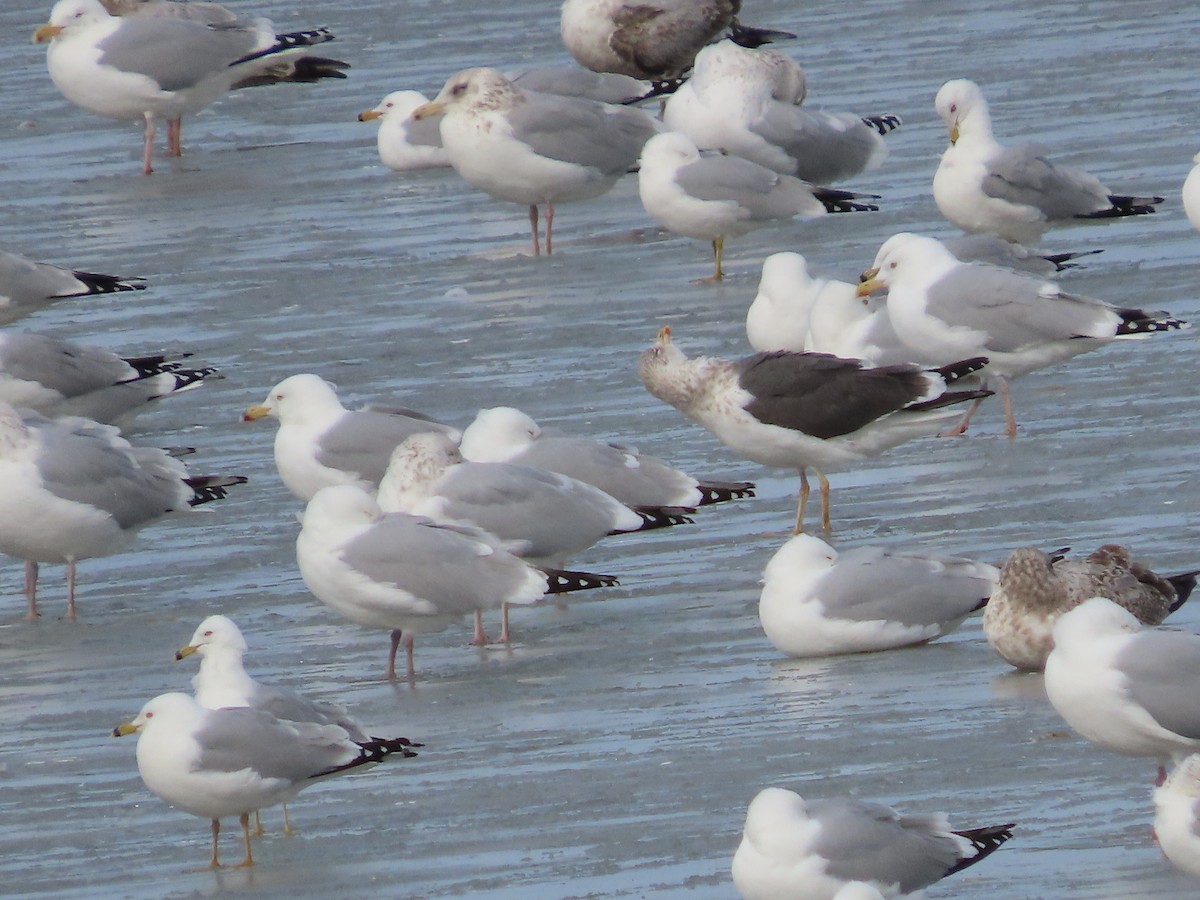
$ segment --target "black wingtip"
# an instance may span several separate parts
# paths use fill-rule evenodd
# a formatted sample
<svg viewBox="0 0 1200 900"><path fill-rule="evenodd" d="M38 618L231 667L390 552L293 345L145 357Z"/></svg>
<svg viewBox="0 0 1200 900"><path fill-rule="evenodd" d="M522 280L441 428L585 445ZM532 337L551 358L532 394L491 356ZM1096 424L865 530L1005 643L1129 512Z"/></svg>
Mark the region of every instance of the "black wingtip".
<svg viewBox="0 0 1200 900"><path fill-rule="evenodd" d="M870 201L881 199L879 195L860 193L824 187L813 187L812 191L815 198L819 200L825 207L827 212L832 213L878 211L879 207Z"/></svg>
<svg viewBox="0 0 1200 900"><path fill-rule="evenodd" d="M964 378L974 374L985 368L989 361L987 357L974 357L959 361L934 369L948 384L952 384Z"/></svg>
<svg viewBox="0 0 1200 900"><path fill-rule="evenodd" d="M1105 219L1152 214L1157 212L1156 206L1165 202L1165 197L1144 197L1121 195L1109 195L1108 199L1112 205L1106 209L1078 215L1074 218L1087 219Z"/></svg>
<svg viewBox="0 0 1200 900"><path fill-rule="evenodd" d="M861 117L863 122L882 136L885 136L899 127L903 124L901 117L895 114L881 114Z"/></svg>
<svg viewBox="0 0 1200 900"><path fill-rule="evenodd" d="M579 571L543 568L543 573L547 576L548 585L546 593L553 594L615 586L619 585L618 579L614 576Z"/></svg>
<svg viewBox="0 0 1200 900"><path fill-rule="evenodd" d="M1176 599L1169 607L1170 612L1175 612L1187 602L1194 590L1197 583L1197 576L1200 575L1200 571L1191 571L1165 577L1172 586L1177 594Z"/></svg>
<svg viewBox="0 0 1200 900"><path fill-rule="evenodd" d="M244 476L205 475L207 476L190 476L182 480L193 490L193 496L188 502L190 506L197 506L205 503L223 499L227 496L229 487L241 484L247 483L248 479Z"/></svg>
<svg viewBox="0 0 1200 900"><path fill-rule="evenodd" d="M754 49L768 43L776 41L798 39L796 34L780 30L762 28L753 26L746 26L734 19L730 26L729 38L738 45L749 49Z"/></svg>
<svg viewBox="0 0 1200 900"><path fill-rule="evenodd" d="M701 493L700 506L704 506L729 501L735 499L751 498L756 496L756 484L751 482L701 482L697 484L697 488Z"/></svg>
<svg viewBox="0 0 1200 900"><path fill-rule="evenodd" d="M682 507L634 506L632 510L642 518L642 526L635 530L642 531L695 523L690 515L696 512L695 508ZM627 533L623 530L609 532L615 534Z"/></svg>
<svg viewBox="0 0 1200 900"><path fill-rule="evenodd" d="M148 287L144 278L136 276L118 276L72 270L73 276L87 286L89 294L100 294L144 290Z"/></svg>
<svg viewBox="0 0 1200 900"><path fill-rule="evenodd" d="M962 870L984 859L996 850L1012 837L1015 822L1003 825L990 826L953 832L971 843L975 851L973 855L961 859L953 866L946 871L947 876Z"/></svg>

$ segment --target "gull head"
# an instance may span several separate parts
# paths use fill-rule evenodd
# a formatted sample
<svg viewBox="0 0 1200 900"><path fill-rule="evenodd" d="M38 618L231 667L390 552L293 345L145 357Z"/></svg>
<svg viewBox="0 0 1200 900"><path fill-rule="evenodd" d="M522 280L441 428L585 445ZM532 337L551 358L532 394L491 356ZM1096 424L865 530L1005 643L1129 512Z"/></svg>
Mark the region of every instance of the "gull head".
<svg viewBox="0 0 1200 900"><path fill-rule="evenodd" d="M463 431L460 448L463 457L475 462L499 462L506 461L536 441L541 434L541 428L532 418L520 410L512 407L497 407L481 410L470 425Z"/></svg>
<svg viewBox="0 0 1200 900"><path fill-rule="evenodd" d="M52 9L48 21L36 29L33 35L33 41L37 43L48 42L58 37L69 29L84 26L111 18L107 11L98 0L59 0Z"/></svg>
<svg viewBox="0 0 1200 900"><path fill-rule="evenodd" d="M935 98L935 109L947 128L951 144L956 144L963 130L963 125L974 112L978 114L970 121L980 123L987 127L987 106L981 90L975 82L965 79L955 79L945 83L938 92Z"/></svg>
<svg viewBox="0 0 1200 900"><path fill-rule="evenodd" d="M243 413L243 421L254 421L269 416L278 419L282 422L289 421L299 422L307 418L328 416L330 412L340 414L345 410L337 396L334 386L317 375L304 373L288 377L273 387L262 403L248 408Z"/></svg>
<svg viewBox="0 0 1200 900"><path fill-rule="evenodd" d="M147 702L135 718L129 722L118 725L112 732L113 737L119 737L137 733L156 722L176 717L181 713L186 715L199 708L195 700L186 694L178 692L163 693Z"/></svg>
<svg viewBox="0 0 1200 900"><path fill-rule="evenodd" d="M224 615L214 615L208 617L200 623L188 644L175 653L177 662L195 653L199 653L203 657L208 647L233 650L240 654L246 652L248 647L242 634L234 622Z"/></svg>
<svg viewBox="0 0 1200 900"><path fill-rule="evenodd" d="M934 238L912 233L903 232L892 236L880 248L871 267L862 273L856 292L859 297L865 297L892 286L906 274L918 274L923 277L937 275L948 265L957 264L957 260L941 242Z"/></svg>
<svg viewBox="0 0 1200 900"><path fill-rule="evenodd" d="M651 137L645 144L641 152L639 163L642 168L651 168L658 167L674 169L700 159L700 152L694 143L686 136L677 132L664 132Z"/></svg>
<svg viewBox="0 0 1200 900"><path fill-rule="evenodd" d="M450 77L434 100L419 106L410 114L412 119L419 120L458 110L484 111L495 110L504 111L512 108L523 98L523 92L498 70L491 68L472 68L460 72Z"/></svg>
<svg viewBox="0 0 1200 900"><path fill-rule="evenodd" d="M391 92L374 108L359 113L357 118L359 122L371 121L377 119L394 119L402 121L407 118L417 109L428 102L428 98L420 92L408 90Z"/></svg>

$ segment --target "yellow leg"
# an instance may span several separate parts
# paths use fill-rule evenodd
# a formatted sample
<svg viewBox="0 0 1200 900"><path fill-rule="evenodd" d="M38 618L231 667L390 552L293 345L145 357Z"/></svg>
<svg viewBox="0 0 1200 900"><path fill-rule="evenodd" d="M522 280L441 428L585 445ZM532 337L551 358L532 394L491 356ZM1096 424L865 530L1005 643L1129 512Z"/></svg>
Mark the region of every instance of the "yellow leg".
<svg viewBox="0 0 1200 900"><path fill-rule="evenodd" d="M799 534L804 532L803 526L804 516L810 493L810 488L805 469L801 467L800 472L801 482L799 500L796 519L793 534Z"/></svg>
<svg viewBox="0 0 1200 900"><path fill-rule="evenodd" d="M723 280L724 274L722 266L723 256L723 245L724 241L723 237L718 237L712 241L715 261L715 270L713 278L714 282Z"/></svg>
<svg viewBox="0 0 1200 900"><path fill-rule="evenodd" d="M249 826L249 813L242 813L239 818L240 824L242 825L245 848L245 857L238 867L250 867L254 865L251 848L251 838Z"/></svg>
<svg viewBox="0 0 1200 900"><path fill-rule="evenodd" d="M220 820L215 818L211 820L212 846L210 868L220 868L218 853L218 840L220 828Z"/></svg>
<svg viewBox="0 0 1200 900"><path fill-rule="evenodd" d="M830 506L830 486L827 478L823 473L817 470L819 481L819 488L822 504L822 527L824 532L828 535L831 531Z"/></svg>
<svg viewBox="0 0 1200 900"><path fill-rule="evenodd" d="M262 836L266 833L262 823L260 811L256 810L254 813L255 819L255 828L254 832L255 836Z"/></svg>
<svg viewBox="0 0 1200 900"><path fill-rule="evenodd" d="M293 828L291 827L286 803L285 802L282 806L284 824L283 827L283 832L285 836L292 836L295 832Z"/></svg>
<svg viewBox="0 0 1200 900"><path fill-rule="evenodd" d="M529 205L529 219L531 224L533 256L540 256L540 241L538 227L538 222L539 212L536 204Z"/></svg>

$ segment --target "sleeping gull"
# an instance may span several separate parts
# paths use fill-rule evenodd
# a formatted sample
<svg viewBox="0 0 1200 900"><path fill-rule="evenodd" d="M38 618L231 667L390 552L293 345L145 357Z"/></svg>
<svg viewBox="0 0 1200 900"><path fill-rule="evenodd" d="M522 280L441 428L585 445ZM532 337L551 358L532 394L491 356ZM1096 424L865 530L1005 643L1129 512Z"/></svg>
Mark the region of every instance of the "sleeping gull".
<svg viewBox="0 0 1200 900"><path fill-rule="evenodd" d="M246 482L243 476L189 476L183 464L162 449L132 446L114 428L75 416L49 420L29 410L18 411L0 402L0 484L0 552L25 560L28 619L37 618L36 595L38 562L67 564L68 602L67 619L75 619L75 568L78 560L114 554L129 545L141 528L171 513L225 497L229 486Z"/></svg>
<svg viewBox="0 0 1200 900"><path fill-rule="evenodd" d="M528 415L510 406L482 410L463 432L460 450L465 459L477 462L515 462L563 474L595 486L628 506L659 506L696 507L754 496L755 485L750 482L722 482L698 479L658 458L641 454L633 447L569 435L555 430L545 431Z"/></svg>
<svg viewBox="0 0 1200 900"><path fill-rule="evenodd" d="M9 324L59 299L146 289L145 279L76 271L50 264L38 262L10 252L0 251L0 326Z"/></svg>
<svg viewBox="0 0 1200 900"><path fill-rule="evenodd" d="M753 47L775 40L795 38L794 34L742 25L737 21L741 0L565 0L561 9L560 28L562 40L569 53L585 68L598 72L618 73L661 83L677 79L690 69L699 50L725 33L743 45Z"/></svg>
<svg viewBox="0 0 1200 900"><path fill-rule="evenodd" d="M409 90L391 92L374 108L359 113L357 121L372 121L378 119L377 148L381 163L396 171L409 171L450 166L449 158L443 146L438 122L428 119L419 121L412 119L411 112L428 102L428 98L420 92Z"/></svg>
<svg viewBox="0 0 1200 900"><path fill-rule="evenodd" d="M732 450L762 465L794 468L800 471L801 485L795 532L801 532L809 490L806 469L817 470L822 502L822 527L830 531L829 486L825 473L861 461L914 438L932 434L940 423L957 415L952 405L988 396L987 390L950 390L953 383L985 366L986 358L969 359L933 370L910 365L869 368L859 361L806 353L759 353L737 361L703 357L689 360L672 342L669 327L663 327L655 344L640 354L637 371L648 391L705 427Z"/></svg>
<svg viewBox="0 0 1200 900"><path fill-rule="evenodd" d="M1075 731L1099 746L1124 755L1151 757L1160 762L1159 784L1165 775L1165 763L1200 751L1200 697L1195 689L1200 677L1200 635L1166 629L1144 627L1131 612L1103 597L1092 597L1060 617L1053 628L1054 646L1046 660L1044 682L1052 706Z"/></svg>
<svg viewBox="0 0 1200 900"><path fill-rule="evenodd" d="M1194 228L1200 229L1200 152L1192 159L1195 164L1186 177L1182 189L1182 200L1186 215Z"/></svg>
<svg viewBox="0 0 1200 900"><path fill-rule="evenodd" d="M1053 645L1052 628L1062 615L1093 596L1103 596L1130 611L1145 625L1157 626L1187 600L1195 586L1197 571L1162 577L1134 559L1126 547L1106 543L1083 559L1068 559L1059 554L1051 556L1031 546L1014 550L1001 568L999 585L983 615L983 630L990 645L1008 662L1019 669L1042 671Z"/></svg>
<svg viewBox="0 0 1200 900"><path fill-rule="evenodd" d="M884 650L929 642L955 630L967 616L983 607L997 582L997 568L967 559L898 552L882 547L860 547L841 553L816 536L801 534L792 536L774 555L765 568L758 612L766 637L778 651L796 658Z"/></svg>
<svg viewBox="0 0 1200 900"><path fill-rule="evenodd" d="M345 710L331 703L311 700L288 688L266 685L255 680L245 670L242 657L248 648L241 631L231 619L221 614L208 617L199 624L188 644L179 649L174 656L178 661L194 654L200 658L199 672L192 679L195 700L206 709L219 709L232 707L248 707L286 721L340 727L351 741L363 743L372 739ZM285 801L283 805L284 834L293 834ZM261 821L256 832L262 834Z"/></svg>
<svg viewBox="0 0 1200 900"><path fill-rule="evenodd" d="M233 84L231 89L286 83L313 83L325 78L345 79L349 64L339 60L313 55L301 49L268 55L262 59L250 60L240 64L245 71ZM215 28L255 27L254 20L243 17L232 10L217 3L200 0L101 0L102 5L112 16L143 16L187 19L204 23ZM182 156L181 133L181 117L168 119L167 156Z"/></svg>
<svg viewBox="0 0 1200 900"><path fill-rule="evenodd" d="M857 292L864 297L886 286L888 315L899 338L911 348L916 361L936 365L970 355L988 356L989 364L983 375L996 378L1005 407L1008 436L1015 437L1017 431L1007 380L1056 364L1119 339L1143 339L1157 332L1180 329L1186 324L1161 312L1115 307L1102 301L1064 292L1055 283L996 266L960 262L938 239L902 232L889 238L881 247L870 269L864 273Z"/></svg>
<svg viewBox="0 0 1200 900"><path fill-rule="evenodd" d="M791 790L771 786L758 793L748 807L742 839L731 864L734 883L744 900L833 900L849 882L863 882L889 897L907 896L982 860L1012 837L1012 824L953 831L944 813L908 817L883 804L847 799L806 800Z"/></svg>
<svg viewBox="0 0 1200 900"><path fill-rule="evenodd" d="M31 409L49 417L65 415L81 416L124 429L154 401L201 386L207 378L220 375L214 367L185 368L181 359L159 354L136 357L123 357L102 347L80 344L48 335L8 331L0 334L0 401L17 408Z"/></svg>
<svg viewBox="0 0 1200 900"><path fill-rule="evenodd" d="M325 28L277 35L267 19L248 19L220 27L187 18L146 15L123 17L111 16L98 0L58 0L47 22L35 31L34 40L48 43L47 64L52 81L70 102L99 115L118 120L145 120L143 174L151 174L155 118L177 119L207 107L244 77L271 63L271 57L334 39ZM178 130L173 128L172 140L177 140Z"/></svg>
<svg viewBox="0 0 1200 900"><path fill-rule="evenodd" d="M418 755L410 748L422 746L404 738L353 740L339 727L281 720L265 712L247 708L207 709L184 693L165 693L149 701L132 721L118 726L112 733L117 737L138 733L136 754L139 772L148 789L173 807L212 821L211 868L219 868L218 839L221 817L237 815L243 828L245 856L239 867L253 866L248 813L289 800L305 787L328 777L380 762L393 753L405 758Z"/></svg>
<svg viewBox="0 0 1200 900"><path fill-rule="evenodd" d="M774 171L796 177L813 184L832 184L878 167L888 150L878 127L855 114L810 110L797 104L803 97L803 75L793 60L778 51L747 49L725 40L704 48L696 57L694 75L668 99L662 120L669 130L684 134L703 150L717 150L749 160ZM892 116L875 119L899 125L899 118ZM779 71L783 71L786 88L781 93Z"/></svg>
<svg viewBox="0 0 1200 900"><path fill-rule="evenodd" d="M1178 763L1162 785L1155 788L1153 795L1155 809L1154 834L1162 852L1175 867L1195 877L1200 877L1200 755L1193 754Z"/></svg>
<svg viewBox="0 0 1200 900"><path fill-rule="evenodd" d="M935 99L935 108L948 129L950 145L944 153L933 180L934 201L947 220L967 232L990 232L1010 241L1035 246L1050 227L1152 213L1163 198L1113 195L1097 178L1081 170L1055 164L1043 156L1043 148L1027 143L1006 147L994 140L988 106L978 85L959 78L943 85Z"/></svg>
<svg viewBox="0 0 1200 900"><path fill-rule="evenodd" d="M416 121L441 114L441 137L452 166L467 182L497 199L528 205L533 238L533 255L539 255L538 205L546 205L546 252L551 255L555 203L594 198L607 192L636 162L646 140L662 128L659 123L641 110L583 99L524 91L495 69L474 67L451 76L434 100L417 108L411 115Z"/></svg>
<svg viewBox="0 0 1200 900"><path fill-rule="evenodd" d="M536 568L498 546L495 540L478 530L438 525L428 520L401 513L384 513L371 495L351 484L321 488L307 504L296 546L299 569L307 587L320 601L356 624L392 632L386 677L395 680L395 658L400 641L405 642L408 676L414 676L413 634L439 631L463 616L509 603L523 605L537 603L544 595L613 585L617 581L610 576Z"/></svg>
<svg viewBox="0 0 1200 900"><path fill-rule="evenodd" d="M457 430L411 410L376 408L349 411L340 403L333 385L316 375L307 373L288 377L272 388L263 403L244 410L243 421L254 421L266 417L276 418L280 425L274 441L274 456L281 478L290 491L302 500L309 500L320 487L336 484L357 484L373 492L385 473L392 450L408 436L423 431L436 431L457 439Z"/></svg>
<svg viewBox="0 0 1200 900"><path fill-rule="evenodd" d="M736 156L703 155L686 135L668 131L651 138L642 149L638 174L639 194L646 213L672 232L711 242L716 266L711 280L723 280L722 258L725 238L739 236L759 228L788 221L797 216L812 217L831 212L875 211L879 207L857 201L865 196L813 186Z"/></svg>

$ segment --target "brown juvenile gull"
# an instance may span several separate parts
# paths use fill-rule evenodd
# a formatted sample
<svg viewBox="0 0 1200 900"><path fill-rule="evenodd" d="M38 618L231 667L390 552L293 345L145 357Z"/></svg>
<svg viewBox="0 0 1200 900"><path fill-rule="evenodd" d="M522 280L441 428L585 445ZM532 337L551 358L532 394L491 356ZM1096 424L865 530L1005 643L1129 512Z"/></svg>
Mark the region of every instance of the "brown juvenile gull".
<svg viewBox="0 0 1200 900"><path fill-rule="evenodd" d="M460 450L464 458L476 462L515 462L559 473L593 485L629 506L659 506L698 507L753 496L755 485L751 482L725 482L698 479L660 459L639 453L635 447L585 438L542 427L524 412L511 407L483 409L463 432Z"/></svg>
<svg viewBox="0 0 1200 900"><path fill-rule="evenodd" d="M863 460L911 439L934 434L940 424L958 415L951 406L990 395L986 390L949 390L956 381L985 367L985 358L967 359L935 369L901 365L872 368L861 362L822 354L785 352L759 353L737 361L705 357L689 359L671 341L670 327L663 327L655 344L641 353L637 370L648 391L705 427L732 450L760 464L799 469L802 484L794 532L801 533L809 489L806 470L811 467L818 473L822 503L822 527L829 532L829 486L825 473Z"/></svg>
<svg viewBox="0 0 1200 900"><path fill-rule="evenodd" d="M950 146L943 155L933 181L934 200L945 218L968 233L990 232L1017 243L1035 246L1050 227L1089 221L1107 221L1114 218L1153 213L1163 197L1116 196L1093 175L1075 168L1057 165L1044 157L1044 148L1028 143L1005 147L994 139L988 107L980 87L967 79L955 79L944 84L935 98L935 108L949 130Z"/></svg>
<svg viewBox="0 0 1200 900"><path fill-rule="evenodd" d="M98 0L59 0L52 9L48 22L34 31L35 42L48 42L47 65L52 81L69 101L96 114L119 120L145 120L142 174L151 174L156 117L173 120L207 107L244 78L271 64L271 58L334 39L325 28L277 35L267 19L248 19L220 27L186 17L143 15L126 17L112 16ZM178 141L178 127L172 127L172 141Z"/></svg>
<svg viewBox="0 0 1200 900"><path fill-rule="evenodd" d="M1161 311L1114 306L1101 300L1062 291L1057 283L997 266L960 261L943 243L933 237L903 232L892 236L881 246L870 269L864 272L856 292L863 297L887 288L887 312L897 336L910 348L914 361L935 366L976 354L990 359L984 377L996 377L1005 408L1008 437L1015 437L1017 429L1007 380L1065 361L1118 340L1142 340L1160 332L1184 329L1188 324ZM970 412L954 431L965 431Z"/></svg>
<svg viewBox="0 0 1200 900"><path fill-rule="evenodd" d="M550 594L615 585L611 576L535 567L500 547L495 539L479 529L440 525L421 517L383 511L373 497L355 485L343 484L320 489L307 504L296 545L297 561L305 584L318 599L349 620L365 627L390 630L391 638L386 677L395 680L395 659L400 642L405 643L408 676L414 676L413 634L438 631L469 614L510 603L529 605Z"/></svg>
<svg viewBox="0 0 1200 900"><path fill-rule="evenodd" d="M1049 555L1033 547L1019 548L1008 557L1001 570L999 585L983 614L983 628L988 641L1007 662L1020 669L1041 672L1054 645L1052 630L1060 616L1093 596L1104 596L1131 612L1145 625L1157 626L1189 598L1200 570L1162 577L1134 559L1128 548L1107 543L1082 559L1068 559L1059 554Z"/></svg>
<svg viewBox="0 0 1200 900"><path fill-rule="evenodd" d="M36 593L38 562L67 564L68 604L67 619L75 619L75 573L77 560L112 555L130 545L141 528L175 512L225 497L228 487L247 481L243 476L190 476L182 463L165 450L130 445L113 427L75 416L48 420L39 414L0 403L0 526L0 552L25 560L28 618L37 619Z"/></svg>
<svg viewBox="0 0 1200 900"><path fill-rule="evenodd" d="M274 457L282 480L289 490L302 500L308 500L322 487L335 484L357 484L371 491L375 490L386 471L392 450L407 437L421 431L438 431L457 439L458 431L413 410L376 407L350 411L341 404L333 385L313 373L304 373L288 377L271 389L263 403L247 408L243 414L243 421L254 421L267 417L277 418L279 426L274 443Z"/></svg>
<svg viewBox="0 0 1200 900"><path fill-rule="evenodd" d="M579 64L594 71L622 74L660 84L679 79L692 67L696 55L704 46L726 34L743 46L754 47L775 40L795 38L791 33L741 25L736 18L741 9L741 0L565 0L561 9L560 30L564 45Z"/></svg>
<svg viewBox="0 0 1200 900"><path fill-rule="evenodd" d="M0 326L12 323L60 299L146 289L145 279L138 277L127 277L77 271L54 265L35 261L14 253L0 251Z"/></svg>
<svg viewBox="0 0 1200 900"><path fill-rule="evenodd" d="M242 826L245 856L239 867L253 866L248 813L288 800L319 780L381 762L390 755L408 759L417 755L413 748L423 746L404 737L352 740L341 727L283 720L263 711L246 708L207 709L184 693L165 693L150 700L133 720L113 730L113 737L139 734L136 753L139 774L149 790L177 809L211 821L212 843L210 867L219 868L218 841L221 817L237 815Z"/></svg>
<svg viewBox="0 0 1200 900"><path fill-rule="evenodd" d="M636 162L645 142L662 127L642 110L579 98L525 91L493 68L472 68L451 76L435 99L411 112L414 121L441 114L440 136L452 166L467 182L497 199L528 205L533 239L533 255L539 255L538 205L546 205L546 252L551 255L555 203L594 198L607 192Z"/></svg>
<svg viewBox="0 0 1200 900"><path fill-rule="evenodd" d="M984 859L1012 837L1013 823L954 831L944 813L906 816L883 804L845 798L807 799L790 790L773 786L760 791L748 806L742 839L732 861L732 879L744 900L839 900L846 895L839 892L849 884L868 884L885 897L917 896L916 892Z"/></svg>

